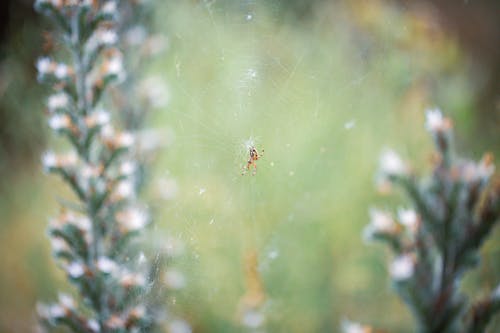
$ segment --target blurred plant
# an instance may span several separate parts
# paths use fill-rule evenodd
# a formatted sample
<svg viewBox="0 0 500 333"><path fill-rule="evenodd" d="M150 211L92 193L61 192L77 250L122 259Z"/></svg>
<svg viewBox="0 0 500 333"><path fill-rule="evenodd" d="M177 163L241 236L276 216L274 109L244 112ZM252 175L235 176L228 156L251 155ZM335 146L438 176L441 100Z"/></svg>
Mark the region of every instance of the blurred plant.
<svg viewBox="0 0 500 333"><path fill-rule="evenodd" d="M485 298L472 304L460 289L464 274L479 263L481 246L499 220L500 212L500 182L491 180L494 170L491 155L486 154L480 162L458 159L454 154L452 142L452 121L443 116L439 110L428 110L426 128L432 134L437 151L434 161L434 168L431 176L420 180L410 168L395 152L388 150L383 153L380 160L381 168L379 180L385 189L391 184L399 185L407 194L413 203L414 209L400 209L396 220L390 213L374 209L370 211L371 221L365 230L364 236L369 240L380 240L386 242L396 255L389 268L395 290L409 307L416 321L419 332L483 332L494 314L500 310L500 285ZM366 327L358 326L364 329L358 331L368 331ZM352 324L345 327L352 327L357 324Z"/></svg>
<svg viewBox="0 0 500 333"><path fill-rule="evenodd" d="M41 82L52 86L57 92L48 99L49 126L58 134L65 136L73 149L64 154L44 153L43 162L46 171L59 174L70 186L79 201L61 200L62 206L61 214L52 221L49 229L54 255L58 258L70 281L77 286L83 301L80 306L70 295L60 295L59 302L53 305L40 305L38 309L41 320L46 328L65 325L77 332L110 332L153 331L158 325L161 318L155 310L156 303L147 301L147 297L158 284L158 271L147 264L143 253L131 242L150 221L149 212L136 199L139 188L137 165L134 154L136 143L135 128L125 127L126 131L117 131L111 124L111 113L101 108L108 87L113 83L124 82L125 75L122 53L114 46L119 42L120 36L117 30L121 9L116 1L110 0L105 2L85 0L75 1L37 0L34 7L52 19L60 31L60 41L71 53L70 65L44 57L37 62L38 77ZM175 327L179 326L180 321L172 321Z"/></svg>
<svg viewBox="0 0 500 333"><path fill-rule="evenodd" d="M255 333L261 333L265 332L266 322L265 306L266 301L266 297L262 280L258 268L258 259L256 251L249 251L244 258L245 270L246 291L239 302L238 313L239 320L244 329L244 332Z"/></svg>
<svg viewBox="0 0 500 333"><path fill-rule="evenodd" d="M121 49L125 50L123 60L125 65L129 70L127 74L127 79L110 88L112 99L118 110L117 119L123 128L134 134L136 140L134 148L131 153L135 162L134 169L134 182L136 193L140 194L145 191L151 166L160 149L170 141L162 134L168 131L156 128L144 128L149 114L152 110L163 108L168 104L169 94L166 83L161 77L148 75L145 69L147 63L162 54L166 48L167 42L166 38L159 34L154 34L152 25L155 1L121 1L120 6L120 19L116 27L120 37L119 44ZM167 319L164 325L169 332L178 333L190 333L191 329L188 323L181 319L174 317L171 313L165 314L164 310L166 303L173 291L183 289L187 283L184 274L173 266L175 259L183 253L183 245L179 240L170 238L166 243L164 239L154 239L148 249L154 251L153 260L150 264L151 287L156 291L150 300L157 310L154 317ZM163 191L172 191L173 183L164 184L160 182Z"/></svg>
<svg viewBox="0 0 500 333"><path fill-rule="evenodd" d="M120 38L120 48L126 51L123 58L125 66L129 69L126 80L122 81L118 86L111 87L111 95L114 103L119 111L117 117L122 127L129 131L134 132L136 136L136 146L133 152L137 162L136 175L137 192L141 192L144 188L148 166L159 148L167 141L158 130L149 128L144 129L147 117L151 110L161 108L167 105L169 95L166 83L161 78L146 74L145 65L164 50L166 45L166 38L151 33L154 9L154 1L127 1L120 4L121 15L117 28Z"/></svg>

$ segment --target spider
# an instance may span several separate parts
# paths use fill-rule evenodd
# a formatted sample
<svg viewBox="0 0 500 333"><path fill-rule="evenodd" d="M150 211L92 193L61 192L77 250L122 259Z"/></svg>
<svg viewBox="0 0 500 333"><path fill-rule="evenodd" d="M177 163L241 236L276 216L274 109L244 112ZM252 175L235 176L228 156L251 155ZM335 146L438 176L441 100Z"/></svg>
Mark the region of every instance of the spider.
<svg viewBox="0 0 500 333"><path fill-rule="evenodd" d="M263 157L264 151L265 150L262 150L260 156L257 150L254 146L251 146L247 149L249 149L249 158L243 170L242 175L244 175L253 165L253 170L252 175L256 175L257 166L256 162L259 158Z"/></svg>

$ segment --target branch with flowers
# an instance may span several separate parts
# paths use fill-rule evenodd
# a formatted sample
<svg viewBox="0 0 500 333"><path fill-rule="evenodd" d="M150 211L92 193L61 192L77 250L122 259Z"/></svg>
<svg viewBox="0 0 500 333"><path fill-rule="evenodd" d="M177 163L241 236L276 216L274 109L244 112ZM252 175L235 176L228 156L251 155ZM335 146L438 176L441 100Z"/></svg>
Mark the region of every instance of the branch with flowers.
<svg viewBox="0 0 500 333"><path fill-rule="evenodd" d="M35 8L52 19L59 33L58 40L69 52L68 62L60 62L48 57L41 58L37 63L39 81L52 87L56 91L48 100L47 112L49 125L52 130L65 138L72 148L66 153L46 152L42 159L45 171L59 175L68 184L74 193L74 199L61 199L61 213L50 222L49 232L54 254L72 284L76 286L81 298L81 302L66 294L61 294L57 303L50 305L39 305L38 310L41 321L47 330L63 324L75 332L113 332L150 331L156 326L156 318L146 296L150 291L150 273L138 250L131 245L135 238L150 221L148 211L136 200L135 165L134 156L131 151L136 139L133 133L113 128L111 113L102 107L109 86L123 80L125 76L122 53L115 46L120 37L116 30L119 14L117 1L67 0L36 0Z"/></svg>
<svg viewBox="0 0 500 333"><path fill-rule="evenodd" d="M369 240L377 240L387 243L395 254L389 269L395 290L411 310L419 332L433 333L444 332L452 333L459 332L477 333L483 332L492 318L500 309L500 284L486 298L472 303L460 289L464 273L473 268L479 263L481 246L500 219L500 181L492 179L494 168L491 155L487 154L478 162L458 158L454 153L452 135L452 122L437 109L427 111L427 129L433 137L437 151L432 172L428 177L420 178L413 173L410 168L394 151L386 150L380 158L380 179L383 186L396 185L403 189L413 204L413 208L399 210L396 219L388 212L375 209L370 210L371 223L364 229L364 237ZM369 331L369 327L345 321L343 331Z"/></svg>

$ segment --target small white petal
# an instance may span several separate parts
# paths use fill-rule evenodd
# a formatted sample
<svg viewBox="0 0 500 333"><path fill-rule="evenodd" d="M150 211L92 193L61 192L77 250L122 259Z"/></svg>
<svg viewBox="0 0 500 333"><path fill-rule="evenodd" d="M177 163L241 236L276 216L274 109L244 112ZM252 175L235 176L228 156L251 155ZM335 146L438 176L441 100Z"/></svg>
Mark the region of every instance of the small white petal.
<svg viewBox="0 0 500 333"><path fill-rule="evenodd" d="M137 208L129 208L125 210L117 213L116 216L117 221L124 232L131 232L139 230L144 228L148 222L148 218L147 214L144 210Z"/></svg>
<svg viewBox="0 0 500 333"><path fill-rule="evenodd" d="M87 322L87 326L94 332L99 332L100 330L100 326L97 320L93 319L89 319Z"/></svg>
<svg viewBox="0 0 500 333"><path fill-rule="evenodd" d="M411 209L401 209L399 210L398 211L398 217L400 222L411 231L415 231L417 228L419 221L419 217L415 210Z"/></svg>
<svg viewBox="0 0 500 333"><path fill-rule="evenodd" d="M43 58L39 58L37 62L36 67L39 73L39 74L43 75L48 73L51 72L52 68L52 62L49 58L45 57L41 57Z"/></svg>
<svg viewBox="0 0 500 333"><path fill-rule="evenodd" d="M42 163L44 167L44 169L49 170L57 166L57 158L56 154L52 151L46 151L42 156Z"/></svg>
<svg viewBox="0 0 500 333"><path fill-rule="evenodd" d="M61 318L65 317L67 312L66 311L62 306L58 304L53 304L55 305L52 305L48 308L50 316L50 317L55 318Z"/></svg>
<svg viewBox="0 0 500 333"><path fill-rule="evenodd" d="M118 183L115 188L113 192L113 196L118 200L121 200L135 197L135 188L134 183L130 180L123 180Z"/></svg>
<svg viewBox="0 0 500 333"><path fill-rule="evenodd" d="M112 15L116 14L117 10L117 5L115 1L107 1L102 7L101 12Z"/></svg>
<svg viewBox="0 0 500 333"><path fill-rule="evenodd" d="M63 79L67 78L69 71L68 66L65 64L58 64L56 67L54 74L59 79Z"/></svg>
<svg viewBox="0 0 500 333"><path fill-rule="evenodd" d="M413 256L408 254L404 254L397 257L393 260L390 266L390 273L393 279L397 281L403 281L411 278L414 272L414 265L415 265Z"/></svg>
<svg viewBox="0 0 500 333"><path fill-rule="evenodd" d="M52 95L48 98L48 107L50 111L53 111L67 107L69 103L69 99L68 95L62 92Z"/></svg>
<svg viewBox="0 0 500 333"><path fill-rule="evenodd" d="M54 115L50 117L48 123L50 128L51 128L56 131L60 130L67 129L71 126L71 120L69 116L64 114L54 114Z"/></svg>
<svg viewBox="0 0 500 333"><path fill-rule="evenodd" d="M62 239L58 237L51 237L50 240L52 248L54 252L58 252L68 250L68 246L66 242Z"/></svg>
<svg viewBox="0 0 500 333"><path fill-rule="evenodd" d="M386 175L390 176L394 176L403 175L407 173L407 168L405 164L398 154L392 150L386 148L382 153L380 157L379 163L381 172Z"/></svg>
<svg viewBox="0 0 500 333"><path fill-rule="evenodd" d="M76 279L80 277L84 274L85 270L84 266L82 263L76 262L71 262L66 268L66 270L69 276Z"/></svg>
<svg viewBox="0 0 500 333"><path fill-rule="evenodd" d="M254 310L248 310L243 314L242 323L243 325L248 327L251 328L257 328L261 326L264 322L265 318L262 312Z"/></svg>
<svg viewBox="0 0 500 333"><path fill-rule="evenodd" d="M116 32L112 30L99 30L96 37L99 44L106 45L111 45L117 43L118 39L118 36Z"/></svg>
<svg viewBox="0 0 500 333"><path fill-rule="evenodd" d="M341 331L344 333L367 333L371 332L369 328L356 322L344 319L341 324Z"/></svg>
<svg viewBox="0 0 500 333"><path fill-rule="evenodd" d="M65 308L69 309L73 309L76 307L76 303L73 298L69 295L64 293L60 293L58 297L59 299L59 304Z"/></svg>
<svg viewBox="0 0 500 333"><path fill-rule="evenodd" d="M430 109L426 110L426 125L425 125L427 129L428 130L432 132L438 131L443 128L445 119L442 114L441 110L437 108L433 109Z"/></svg>
<svg viewBox="0 0 500 333"><path fill-rule="evenodd" d="M125 176L130 176L134 174L137 169L137 165L135 162L131 161L124 161L120 166L120 174L124 175Z"/></svg>
<svg viewBox="0 0 500 333"><path fill-rule="evenodd" d="M101 272L109 274L117 270L118 266L117 265L114 261L107 257L100 257L97 262L97 267Z"/></svg>

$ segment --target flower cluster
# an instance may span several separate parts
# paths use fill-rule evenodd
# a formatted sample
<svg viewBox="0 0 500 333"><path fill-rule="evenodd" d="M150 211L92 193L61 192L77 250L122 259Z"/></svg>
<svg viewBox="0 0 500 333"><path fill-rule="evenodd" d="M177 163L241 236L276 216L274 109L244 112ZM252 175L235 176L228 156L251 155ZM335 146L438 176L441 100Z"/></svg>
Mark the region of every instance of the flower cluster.
<svg viewBox="0 0 500 333"><path fill-rule="evenodd" d="M475 305L471 305L460 289L460 283L465 272L475 266L479 260L479 249L500 218L500 182L492 180L494 169L491 155L487 154L478 162L459 159L454 156L452 146L452 122L438 110L427 110L426 128L433 137L437 151L431 176L423 179L418 178L395 152L387 150L382 154L379 177L403 189L413 204L414 208L400 208L395 216L388 212L375 209L370 210L371 221L363 233L367 240L380 240L386 242L395 253L395 257L390 264L389 271L396 290L410 308L415 318L420 332L483 332L494 313L500 309L500 298L497 291ZM351 325L346 325L352 328L346 331L367 331L362 329L353 329Z"/></svg>
<svg viewBox="0 0 500 333"><path fill-rule="evenodd" d="M44 170L61 176L74 192L76 198L62 201L63 206L59 215L50 221L49 232L54 255L70 281L77 287L82 302L78 302L70 296L61 294L59 302L52 305L38 305L38 312L42 322L47 329L59 325L65 325L75 332L112 332L151 331L157 321L145 295L151 291L151 278L150 267L144 265L142 255L130 243L150 222L150 213L137 201L136 170L138 165L132 152L136 142L136 133L126 128L122 130L114 126L111 112L103 108L105 91L113 84L120 83L126 77L123 55L116 46L121 36L117 28L120 10L116 1L70 0L37 0L34 8L50 17L59 29L61 42L70 52L71 57L65 62L46 57L40 58L36 64L39 81L52 87L55 92L48 100L47 107L48 125L56 133L64 137L70 143L71 149L63 153L48 151L42 157ZM179 278L174 275L171 280L180 285Z"/></svg>

